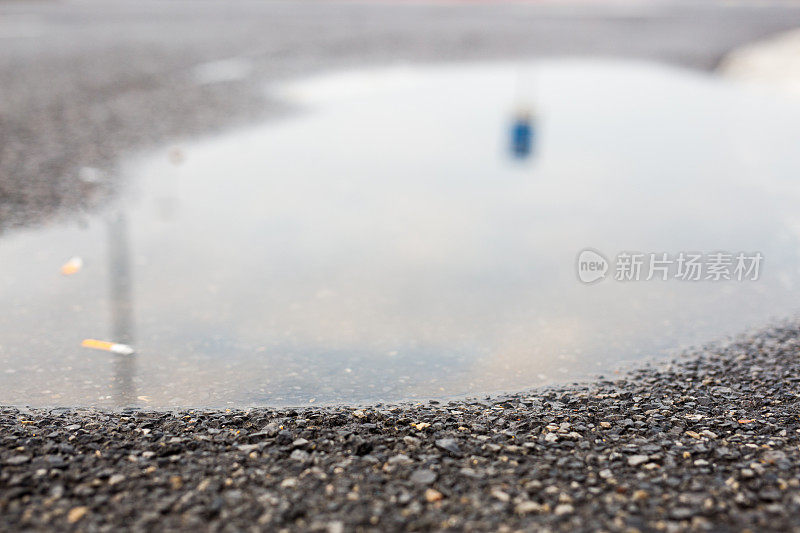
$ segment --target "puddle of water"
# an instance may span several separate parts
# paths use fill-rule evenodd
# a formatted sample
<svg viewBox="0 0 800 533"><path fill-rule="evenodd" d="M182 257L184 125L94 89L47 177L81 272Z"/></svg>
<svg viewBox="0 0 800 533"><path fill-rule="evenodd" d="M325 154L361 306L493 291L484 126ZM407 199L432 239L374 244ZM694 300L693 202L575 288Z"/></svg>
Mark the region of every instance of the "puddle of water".
<svg viewBox="0 0 800 533"><path fill-rule="evenodd" d="M129 187L114 207L82 224L25 230L0 238L0 286L7 311L0 316L0 404L182 407L375 401L480 393L567 381L614 369L620 364L718 338L796 311L800 229L797 139L800 135L800 107L708 77L663 67L635 63L566 61L534 64L404 68L310 79L273 89L277 95L302 106L295 116L256 128L185 145L180 156L163 149L131 161L124 167ZM754 282L578 282L575 256L587 246L604 252L759 251L765 256L760 279ZM537 106L535 156L522 160L509 157L508 128L520 101ZM132 343L138 354L128 358L80 347L85 337ZM74 255L83 259L81 271L65 278L58 269Z"/></svg>

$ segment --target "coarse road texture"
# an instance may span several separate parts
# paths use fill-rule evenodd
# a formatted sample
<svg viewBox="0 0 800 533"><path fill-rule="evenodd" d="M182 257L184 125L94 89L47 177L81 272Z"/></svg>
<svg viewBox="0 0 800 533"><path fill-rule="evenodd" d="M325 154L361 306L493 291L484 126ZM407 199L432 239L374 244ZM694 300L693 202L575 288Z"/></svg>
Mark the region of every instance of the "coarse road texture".
<svg viewBox="0 0 800 533"><path fill-rule="evenodd" d="M798 418L800 324L792 323L694 354L668 369L646 368L620 381L536 391L500 399L437 404L316 409L167 413L0 409L0 530L287 530L595 530L796 530L800 528L800 422ZM788 4L712 3L588 6L454 4L177 2L1 2L0 10L0 231L92 209L79 168L101 168L113 177L114 162L128 152L290 111L266 99L264 82L322 70L410 61L439 61L569 55L632 57L709 70L733 46L800 25L800 8ZM255 68L245 79L199 85L192 69L203 62L245 56Z"/></svg>
<svg viewBox="0 0 800 533"><path fill-rule="evenodd" d="M133 411L116 414L68 409L23 411L7 407L0 412L0 530L76 529L98 531L169 529L231 531L245 530L382 531L443 529L486 531L541 530L675 531L688 529L722 531L784 531L800 529L800 322L756 333L723 346L711 346L665 368L645 368L619 381L538 391L491 400L397 406L168 413Z"/></svg>

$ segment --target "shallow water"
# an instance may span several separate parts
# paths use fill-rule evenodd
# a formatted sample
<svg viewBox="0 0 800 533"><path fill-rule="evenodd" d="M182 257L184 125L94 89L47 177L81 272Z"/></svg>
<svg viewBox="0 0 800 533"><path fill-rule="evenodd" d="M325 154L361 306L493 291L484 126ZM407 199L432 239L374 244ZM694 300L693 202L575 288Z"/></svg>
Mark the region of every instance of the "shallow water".
<svg viewBox="0 0 800 533"><path fill-rule="evenodd" d="M542 63L407 67L328 75L268 88L273 96L296 106L293 115L257 127L154 151L129 160L121 167L126 186L112 206L83 222L20 231L0 237L0 281L5 311L0 317L0 404L175 407L272 405L393 400L475 394L574 380L614 371L621 363L666 355L683 347L713 340L797 312L800 176L800 105L704 75L639 62L559 61ZM605 280L588 286L577 279L576 256L589 246L612 260L618 252L760 252L764 257L758 281L614 281L613 268ZM535 107L537 140L532 158L512 159L506 144L511 117L519 107ZM84 337L125 342L137 348L137 355L125 358L79 346ZM58 268L73 255L83 258L82 270L63 277Z"/></svg>

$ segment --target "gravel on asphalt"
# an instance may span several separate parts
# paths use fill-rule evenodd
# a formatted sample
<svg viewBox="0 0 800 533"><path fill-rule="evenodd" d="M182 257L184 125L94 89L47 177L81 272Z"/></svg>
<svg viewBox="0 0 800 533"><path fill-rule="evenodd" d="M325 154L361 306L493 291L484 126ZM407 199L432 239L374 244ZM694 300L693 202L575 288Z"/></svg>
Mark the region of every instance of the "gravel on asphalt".
<svg viewBox="0 0 800 533"><path fill-rule="evenodd" d="M790 323L695 352L665 367L645 367L619 380L531 391L500 398L436 403L350 407L167 412L0 408L0 530L265 530L550 530L675 531L680 530L755 531L800 529L800 422L798 418L800 323ZM709 70L733 46L800 24L800 7L788 5L740 3L721 10L715 3L657 4L638 14L610 5L576 17L575 7L531 6L258 3L4 2L0 4L0 87L0 232L90 210L114 193L116 159L132 150L168 143L286 111L265 96L264 82L321 70L408 61L484 60L584 54L659 60ZM201 85L190 75L199 63L244 56L255 65L252 79ZM97 176L108 176L108 190L95 194Z"/></svg>
<svg viewBox="0 0 800 533"><path fill-rule="evenodd" d="M123 527L138 531L161 529L363 531L428 530L675 531L688 529L722 531L783 531L800 529L800 322L794 322L691 352L667 365L643 367L618 380L529 391L504 397L418 404L228 411L151 412L136 410L109 412L65 408L48 410L0 409L0 529L113 531Z"/></svg>

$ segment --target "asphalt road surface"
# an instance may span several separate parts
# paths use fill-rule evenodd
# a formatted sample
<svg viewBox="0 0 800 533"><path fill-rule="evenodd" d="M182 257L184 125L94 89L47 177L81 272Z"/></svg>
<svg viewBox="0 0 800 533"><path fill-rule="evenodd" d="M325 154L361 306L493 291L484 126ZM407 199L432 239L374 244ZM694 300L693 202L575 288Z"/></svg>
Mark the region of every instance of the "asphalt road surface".
<svg viewBox="0 0 800 533"><path fill-rule="evenodd" d="M622 380L481 401L387 407L159 413L133 410L120 413L66 409L43 411L0 408L0 530L240 530L387 531L441 529L487 531L541 530L556 531L786 531L800 528L800 472L798 468L798 323L792 322L737 341L700 350L687 361L661 369L647 368ZM613 5L316 3L176 2L0 2L0 231L81 214L105 197L85 194L96 171L113 177L115 162L129 152L292 112L266 99L265 82L322 70L392 63L587 55L652 59L699 69L711 70L731 47L800 25L800 5L768 3L618 3Z"/></svg>
<svg viewBox="0 0 800 533"><path fill-rule="evenodd" d="M0 231L57 217L71 217L103 199L88 201L80 168L101 168L113 176L114 161L129 151L259 120L287 110L266 98L264 82L317 71L400 62L424 62L564 56L605 56L652 59L699 69L712 69L730 48L800 24L800 4L752 2L734 3L696 2L613 3L608 5L528 3L413 3L253 2L247 1L89 2L0 2ZM216 61L224 61L221 73L197 77ZM236 70L236 58L253 67L244 75Z"/></svg>

